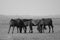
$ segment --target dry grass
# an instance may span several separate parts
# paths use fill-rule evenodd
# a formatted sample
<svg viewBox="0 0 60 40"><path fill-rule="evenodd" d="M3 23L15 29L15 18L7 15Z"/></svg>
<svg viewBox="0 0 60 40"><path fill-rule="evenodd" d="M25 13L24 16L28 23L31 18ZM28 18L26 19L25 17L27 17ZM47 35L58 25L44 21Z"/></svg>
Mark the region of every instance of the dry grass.
<svg viewBox="0 0 60 40"><path fill-rule="evenodd" d="M54 25L54 31L56 32L52 33L48 33L48 29L44 32L46 33L42 33L42 34L37 32L36 27L32 27L34 28L34 31L33 29L34 33L25 33L27 34L21 33L17 33L16 31L16 27L13 35L10 31L10 34L7 33L9 28L9 25L0 25L0 40L60 40L60 25ZM12 29L11 30L12 32Z"/></svg>

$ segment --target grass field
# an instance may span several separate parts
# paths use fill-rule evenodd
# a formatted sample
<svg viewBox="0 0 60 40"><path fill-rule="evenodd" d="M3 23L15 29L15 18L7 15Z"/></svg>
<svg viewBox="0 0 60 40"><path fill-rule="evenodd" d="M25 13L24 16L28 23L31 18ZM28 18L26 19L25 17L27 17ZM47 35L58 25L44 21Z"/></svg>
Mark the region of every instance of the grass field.
<svg viewBox="0 0 60 40"><path fill-rule="evenodd" d="M34 33L28 33L29 29L28 27L27 31L28 30L26 34L24 33L17 33L16 29L15 27L14 34L10 33L12 32L12 28L9 34L8 33L9 25L6 25L0 24L0 40L60 40L60 25L54 25L54 33L48 33L48 26L46 31L45 29L45 33L40 34L42 33L38 33L38 30L37 32L36 27L33 27L33 29Z"/></svg>

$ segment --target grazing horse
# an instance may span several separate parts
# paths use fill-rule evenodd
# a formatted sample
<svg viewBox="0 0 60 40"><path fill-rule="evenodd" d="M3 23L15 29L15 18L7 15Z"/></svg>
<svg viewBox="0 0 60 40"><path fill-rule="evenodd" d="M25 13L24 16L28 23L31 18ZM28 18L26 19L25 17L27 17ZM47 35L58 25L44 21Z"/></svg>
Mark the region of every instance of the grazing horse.
<svg viewBox="0 0 60 40"><path fill-rule="evenodd" d="M29 29L29 33L33 33L32 29L33 31L32 24L31 23L32 19L23 19L24 22L29 22L24 25L29 26L30 30Z"/></svg>
<svg viewBox="0 0 60 40"><path fill-rule="evenodd" d="M32 22L35 20L31 19L23 19L24 22L29 22L24 24L27 26L29 26L29 33L33 33L33 29L32 26L37 26Z"/></svg>
<svg viewBox="0 0 60 40"><path fill-rule="evenodd" d="M29 26L29 30L30 28L29 33L33 33L33 28L31 27L35 24L32 23L32 19L22 19L25 24L25 26Z"/></svg>
<svg viewBox="0 0 60 40"><path fill-rule="evenodd" d="M36 24L40 21L37 19L32 19L30 22L30 28L29 32L32 33L33 33L33 26L39 26Z"/></svg>
<svg viewBox="0 0 60 40"><path fill-rule="evenodd" d="M10 22L10 26L8 32L9 33L12 26L13 28L12 33L13 35L14 28L17 27L17 34L18 32L18 27L20 31L21 34L22 32L22 28L24 28L24 33L26 33L26 27L24 23L21 19L17 18L19 19L11 19Z"/></svg>
<svg viewBox="0 0 60 40"><path fill-rule="evenodd" d="M49 34L52 28L52 34L54 32L53 27L54 27L52 21L52 19L50 18L43 18L41 19L40 20L38 24L37 30L42 33L43 31L44 33L44 28L45 30L47 25L49 28Z"/></svg>

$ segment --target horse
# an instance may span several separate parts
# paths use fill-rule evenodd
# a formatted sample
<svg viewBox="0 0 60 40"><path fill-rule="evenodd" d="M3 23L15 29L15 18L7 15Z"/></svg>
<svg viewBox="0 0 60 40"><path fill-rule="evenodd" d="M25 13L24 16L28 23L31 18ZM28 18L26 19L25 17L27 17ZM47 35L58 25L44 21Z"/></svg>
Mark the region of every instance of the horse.
<svg viewBox="0 0 60 40"><path fill-rule="evenodd" d="M33 33L33 26L39 26L36 24L40 21L37 19L32 19L30 22L29 28L30 27L29 33Z"/></svg>
<svg viewBox="0 0 60 40"><path fill-rule="evenodd" d="M52 28L52 34L54 31L53 27L54 29L53 23L51 18L42 18L41 20L40 18L37 29L40 33L44 32L44 28L45 30L47 25L49 28L49 34Z"/></svg>
<svg viewBox="0 0 60 40"><path fill-rule="evenodd" d="M17 34L18 32L18 27L20 31L21 34L22 32L22 27L24 29L24 33L26 33L26 27L23 21L21 21L23 20L18 18L16 19L11 19L9 24L10 24L9 30L8 31L8 35L12 26L13 28L12 33L13 35L14 28L17 27Z"/></svg>
<svg viewBox="0 0 60 40"><path fill-rule="evenodd" d="M29 26L29 30L30 28L29 33L34 33L32 31L33 29L31 23L32 19L21 19L25 22L28 22L24 24L27 26Z"/></svg>

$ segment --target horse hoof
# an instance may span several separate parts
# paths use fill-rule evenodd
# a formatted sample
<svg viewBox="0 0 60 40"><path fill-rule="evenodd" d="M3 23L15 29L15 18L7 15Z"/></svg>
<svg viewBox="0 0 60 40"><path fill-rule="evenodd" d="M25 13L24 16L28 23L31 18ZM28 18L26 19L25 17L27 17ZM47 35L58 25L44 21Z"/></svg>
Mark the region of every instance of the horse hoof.
<svg viewBox="0 0 60 40"><path fill-rule="evenodd" d="M21 31L20 33L22 33Z"/></svg>
<svg viewBox="0 0 60 40"><path fill-rule="evenodd" d="M49 31L48 33L50 33Z"/></svg>
<svg viewBox="0 0 60 40"><path fill-rule="evenodd" d="M41 30L40 33L43 33Z"/></svg>
<svg viewBox="0 0 60 40"><path fill-rule="evenodd" d="M32 33L34 32L30 32L28 33Z"/></svg>
<svg viewBox="0 0 60 40"><path fill-rule="evenodd" d="M13 35L13 32L12 33Z"/></svg>
<svg viewBox="0 0 60 40"><path fill-rule="evenodd" d="M54 33L54 31L51 32Z"/></svg>
<svg viewBox="0 0 60 40"><path fill-rule="evenodd" d="M33 33L33 31L30 32Z"/></svg>
<svg viewBox="0 0 60 40"><path fill-rule="evenodd" d="M26 33L25 31L24 33Z"/></svg>
<svg viewBox="0 0 60 40"><path fill-rule="evenodd" d="M8 33L9 35L9 32Z"/></svg>

